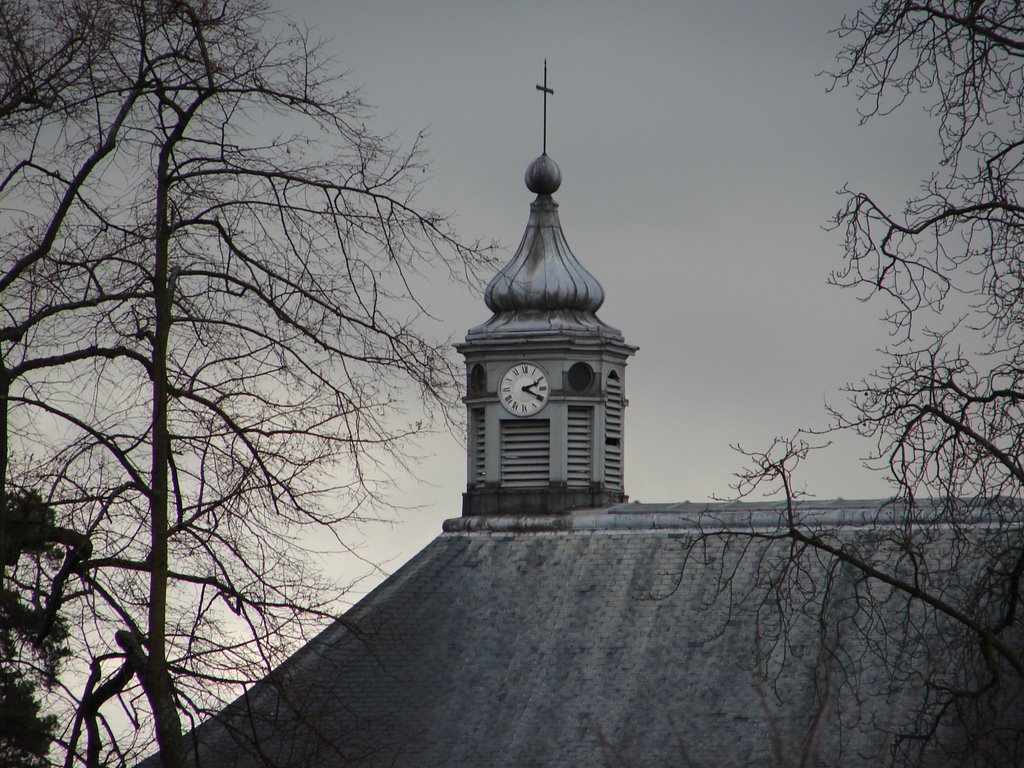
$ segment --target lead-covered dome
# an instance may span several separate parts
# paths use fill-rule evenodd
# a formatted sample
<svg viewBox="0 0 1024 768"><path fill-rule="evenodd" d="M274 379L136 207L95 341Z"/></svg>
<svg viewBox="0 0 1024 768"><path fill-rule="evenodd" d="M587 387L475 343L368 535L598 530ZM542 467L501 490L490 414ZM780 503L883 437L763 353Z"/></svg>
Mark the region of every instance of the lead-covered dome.
<svg viewBox="0 0 1024 768"><path fill-rule="evenodd" d="M491 280L485 291L485 303L495 313L527 311L571 311L594 313L604 302L604 291L601 285L577 260L569 248L561 228L556 203L551 196L561 183L561 173L557 165L546 153L531 163L526 173L526 182L529 189L538 195L532 204L526 230L515 255Z"/></svg>

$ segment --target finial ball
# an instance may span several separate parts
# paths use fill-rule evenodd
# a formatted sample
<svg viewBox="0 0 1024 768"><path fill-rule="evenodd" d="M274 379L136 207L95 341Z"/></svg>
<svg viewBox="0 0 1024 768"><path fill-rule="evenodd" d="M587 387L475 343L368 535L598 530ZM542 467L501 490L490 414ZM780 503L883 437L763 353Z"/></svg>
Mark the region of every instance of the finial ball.
<svg viewBox="0 0 1024 768"><path fill-rule="evenodd" d="M562 178L560 169L553 159L544 153L533 161L526 170L525 179L527 188L533 193L551 195L559 189Z"/></svg>

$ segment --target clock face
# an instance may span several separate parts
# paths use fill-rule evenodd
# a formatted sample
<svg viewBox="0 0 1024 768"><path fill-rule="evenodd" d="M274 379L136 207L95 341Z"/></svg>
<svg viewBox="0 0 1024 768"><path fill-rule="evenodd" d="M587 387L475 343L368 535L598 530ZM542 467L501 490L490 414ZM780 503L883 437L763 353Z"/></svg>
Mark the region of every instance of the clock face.
<svg viewBox="0 0 1024 768"><path fill-rule="evenodd" d="M529 362L522 362L514 365L505 372L501 379L498 392L501 404L510 413L517 416L527 416L537 413L546 405L550 392L549 380L546 373L537 365Z"/></svg>

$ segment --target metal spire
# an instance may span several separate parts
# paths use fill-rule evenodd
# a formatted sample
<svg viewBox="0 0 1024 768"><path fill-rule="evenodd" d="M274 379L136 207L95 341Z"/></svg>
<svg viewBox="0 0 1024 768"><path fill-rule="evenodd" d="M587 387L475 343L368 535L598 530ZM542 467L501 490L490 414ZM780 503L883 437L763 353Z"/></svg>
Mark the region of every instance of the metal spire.
<svg viewBox="0 0 1024 768"><path fill-rule="evenodd" d="M547 96L554 93L553 89L548 87L547 74L547 61L545 57L544 64L544 81L543 85L537 84L535 88L543 93L543 154L546 154L546 135L547 113Z"/></svg>

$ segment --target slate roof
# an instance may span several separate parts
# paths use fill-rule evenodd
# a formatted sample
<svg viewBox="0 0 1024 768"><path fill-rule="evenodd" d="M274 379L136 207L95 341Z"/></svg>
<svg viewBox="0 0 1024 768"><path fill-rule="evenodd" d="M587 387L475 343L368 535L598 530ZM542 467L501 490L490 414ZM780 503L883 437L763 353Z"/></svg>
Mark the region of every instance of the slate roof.
<svg viewBox="0 0 1024 768"><path fill-rule="evenodd" d="M894 731L907 730L928 696L921 676L956 673L948 626L896 592L866 585L855 572L826 555L795 549L792 541L778 538L783 507L773 504L626 505L556 517L459 518L400 570L217 718L193 732L200 764L225 768L264 765L299 766L771 766L780 755L795 766L804 752L814 757L810 765L888 765ZM801 507L802 522L833 543L910 573L911 566L949 599L967 598L964 570L980 569L970 551L988 551L1002 533L983 512L966 526L949 524L938 509L912 520L884 503L835 501ZM1020 692L983 718L976 737L989 740L995 766L1007 743L1021 738ZM926 765L950 764L964 736L956 727L944 727ZM906 562L889 534L914 528L932 549Z"/></svg>

